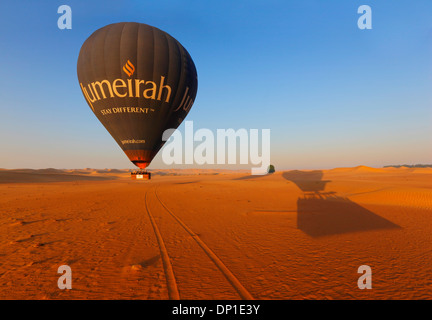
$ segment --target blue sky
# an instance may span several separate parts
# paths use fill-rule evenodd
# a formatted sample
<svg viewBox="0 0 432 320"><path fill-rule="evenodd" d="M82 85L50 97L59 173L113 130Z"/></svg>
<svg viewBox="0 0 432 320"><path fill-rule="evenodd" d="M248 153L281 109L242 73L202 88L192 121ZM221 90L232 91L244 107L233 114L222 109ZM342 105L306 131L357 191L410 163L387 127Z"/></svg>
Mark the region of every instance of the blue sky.
<svg viewBox="0 0 432 320"><path fill-rule="evenodd" d="M81 168L85 167L133 168L131 163L92 113L81 94L76 75L76 63L81 45L93 31L108 24L123 21L133 21L153 25L171 34L188 49L197 67L199 83L197 98L186 120L193 120L195 128L271 129L272 161L278 169L331 168L341 166L432 163L432 4L431 0L403 1L348 0L212 1L9 1L0 2L0 66L0 168ZM372 7L373 30L360 30L357 26L357 8L364 3ZM62 3L72 7L72 30L58 30L57 25L57 9ZM158 155L150 168L164 167Z"/></svg>

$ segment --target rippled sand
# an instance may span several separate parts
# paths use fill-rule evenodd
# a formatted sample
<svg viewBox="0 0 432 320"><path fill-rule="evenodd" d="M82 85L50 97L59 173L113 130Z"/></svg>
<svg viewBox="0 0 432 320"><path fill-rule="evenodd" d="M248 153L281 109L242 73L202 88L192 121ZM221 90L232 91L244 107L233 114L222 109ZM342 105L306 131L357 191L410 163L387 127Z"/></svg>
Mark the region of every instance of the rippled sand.
<svg viewBox="0 0 432 320"><path fill-rule="evenodd" d="M131 181L127 172L114 170L70 170L20 171L0 170L0 299L236 299L432 299L432 169L379 169L357 167L325 170L279 172L266 176L250 176L245 173L214 172L198 175L199 171L180 176L157 174L149 181ZM361 290L357 288L358 268L361 264L372 267L372 290ZM59 290L57 268L65 263L72 268L72 290Z"/></svg>

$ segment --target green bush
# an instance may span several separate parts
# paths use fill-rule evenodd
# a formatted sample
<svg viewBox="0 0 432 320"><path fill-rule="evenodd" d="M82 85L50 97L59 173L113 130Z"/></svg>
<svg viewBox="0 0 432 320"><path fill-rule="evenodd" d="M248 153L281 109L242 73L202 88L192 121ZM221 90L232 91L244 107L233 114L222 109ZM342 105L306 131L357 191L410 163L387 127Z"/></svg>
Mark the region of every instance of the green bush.
<svg viewBox="0 0 432 320"><path fill-rule="evenodd" d="M270 174L275 172L275 168L274 165L270 164L268 168L267 172Z"/></svg>

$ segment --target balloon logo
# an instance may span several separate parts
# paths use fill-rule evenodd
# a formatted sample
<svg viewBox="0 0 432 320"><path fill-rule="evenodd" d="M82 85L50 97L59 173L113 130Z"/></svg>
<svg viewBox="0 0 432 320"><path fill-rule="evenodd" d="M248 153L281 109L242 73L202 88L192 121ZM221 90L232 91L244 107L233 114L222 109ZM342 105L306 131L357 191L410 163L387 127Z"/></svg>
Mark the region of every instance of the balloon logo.
<svg viewBox="0 0 432 320"><path fill-rule="evenodd" d="M173 37L157 28L144 24L128 22L111 24L95 31L82 45L78 58L77 69L79 84L85 99L95 115L115 140L133 164L142 169L146 168L163 145L162 134L166 129L178 127L190 111L196 96L198 83L195 65L187 50Z"/></svg>
<svg viewBox="0 0 432 320"><path fill-rule="evenodd" d="M128 60L124 67L123 66L123 70L129 77L134 74L135 69L134 65Z"/></svg>

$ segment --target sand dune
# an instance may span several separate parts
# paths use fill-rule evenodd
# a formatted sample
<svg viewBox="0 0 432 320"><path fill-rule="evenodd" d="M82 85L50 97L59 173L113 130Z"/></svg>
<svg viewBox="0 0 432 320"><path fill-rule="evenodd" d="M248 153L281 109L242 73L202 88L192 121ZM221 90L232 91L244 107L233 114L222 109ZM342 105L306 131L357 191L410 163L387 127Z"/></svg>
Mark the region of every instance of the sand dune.
<svg viewBox="0 0 432 320"><path fill-rule="evenodd" d="M251 171L249 170L234 170L214 169L151 169L153 170L148 170L154 175L169 176L202 175L215 175L223 174L246 173Z"/></svg>
<svg viewBox="0 0 432 320"><path fill-rule="evenodd" d="M131 181L127 170L92 169L60 170L0 170L0 299L167 299L174 296L183 299L238 299L242 298L269 299L432 299L432 168L388 168L378 169L361 167L326 170L291 170L264 176L252 176L248 173L211 170L156 170L151 181ZM373 290L357 289L357 267L365 264L371 266L373 273ZM59 290L57 286L57 269L62 263L72 267L73 290Z"/></svg>
<svg viewBox="0 0 432 320"><path fill-rule="evenodd" d="M337 168L329 170L329 172L343 172L348 173L346 172L357 173L374 173L390 171L388 170L392 168L375 168L364 166L356 166L358 167L354 167L350 168L351 167L343 168Z"/></svg>
<svg viewBox="0 0 432 320"><path fill-rule="evenodd" d="M106 175L92 176L88 176L91 172L70 171L53 169L42 169L38 170L24 169L19 169L15 170L0 170L0 183L32 183L55 182L87 181L95 181L115 179L115 177Z"/></svg>
<svg viewBox="0 0 432 320"><path fill-rule="evenodd" d="M80 169L57 169L49 168L47 169L13 169L15 170L0 169L0 183L33 183L56 182L87 181L116 180L114 179L129 179L131 170L127 169L120 170L118 169L94 169L90 168ZM234 170L212 169L156 169L152 170L148 170L154 176L183 176L210 175L229 174L247 172L247 170Z"/></svg>

